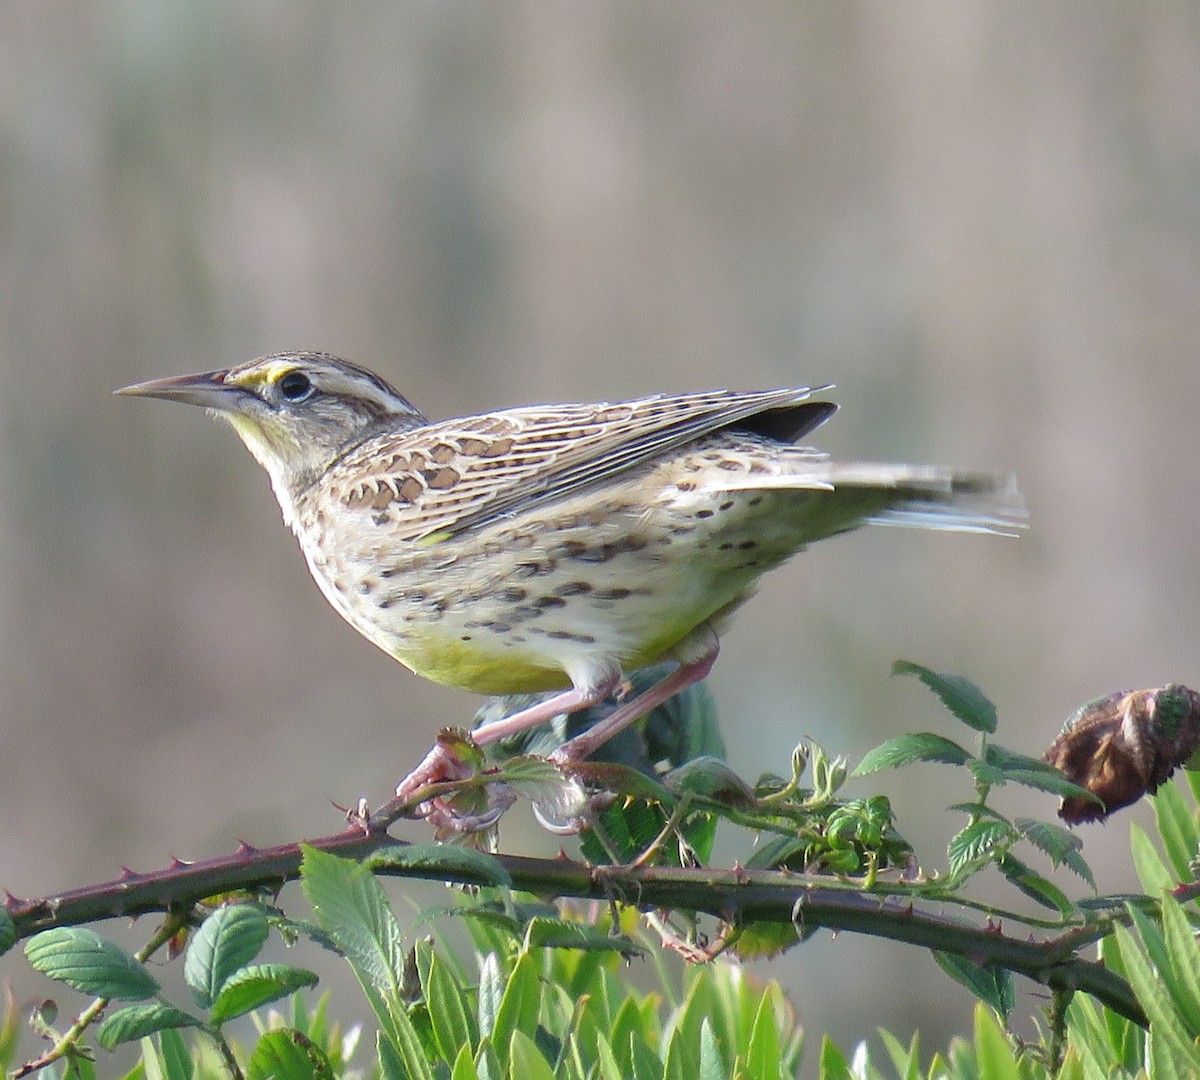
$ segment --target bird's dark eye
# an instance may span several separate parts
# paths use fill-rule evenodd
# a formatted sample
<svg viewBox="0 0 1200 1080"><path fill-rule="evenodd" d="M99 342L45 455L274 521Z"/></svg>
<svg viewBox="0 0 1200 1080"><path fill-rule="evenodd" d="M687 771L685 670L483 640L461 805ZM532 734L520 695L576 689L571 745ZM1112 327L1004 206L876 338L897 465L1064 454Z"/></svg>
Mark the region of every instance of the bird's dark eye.
<svg viewBox="0 0 1200 1080"><path fill-rule="evenodd" d="M307 375L300 371L291 371L280 378L278 382L280 392L289 402L301 402L311 395L313 388L311 381Z"/></svg>

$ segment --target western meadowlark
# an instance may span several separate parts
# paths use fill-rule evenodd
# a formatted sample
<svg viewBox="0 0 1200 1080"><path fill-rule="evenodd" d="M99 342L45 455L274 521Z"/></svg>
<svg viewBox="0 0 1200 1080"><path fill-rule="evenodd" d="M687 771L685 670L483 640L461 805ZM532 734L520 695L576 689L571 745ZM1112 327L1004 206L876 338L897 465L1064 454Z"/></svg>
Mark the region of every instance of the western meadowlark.
<svg viewBox="0 0 1200 1080"><path fill-rule="evenodd" d="M627 671L665 657L679 662L671 674L555 753L559 763L582 758L611 735L708 673L717 655L719 634L765 573L814 541L872 522L1007 534L1020 527L1024 512L1012 477L905 465L840 464L795 443L835 412L836 404L810 399L829 386L740 393L722 390L595 404L537 405L432 422L377 375L327 354L293 353L270 356L231 368L140 383L117 392L202 405L228 421L270 477L277 500L325 597L354 628L413 671L438 682L489 695L561 689L561 693L472 733L481 745L607 698ZM402 796L435 779L456 775L454 764L436 749L398 788Z"/></svg>

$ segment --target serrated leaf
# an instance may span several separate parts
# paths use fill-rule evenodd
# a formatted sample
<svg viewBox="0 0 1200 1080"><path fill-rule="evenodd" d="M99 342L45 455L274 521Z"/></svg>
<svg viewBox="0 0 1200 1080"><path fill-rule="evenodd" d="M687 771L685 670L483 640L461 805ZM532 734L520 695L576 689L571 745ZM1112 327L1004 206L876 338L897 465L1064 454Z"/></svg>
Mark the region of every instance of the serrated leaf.
<svg viewBox="0 0 1200 1080"><path fill-rule="evenodd" d="M1021 835L1049 857L1056 868L1062 864L1095 889L1096 883L1090 867L1081 854L1082 840L1070 831L1052 823L1026 818L1017 818L1014 823Z"/></svg>
<svg viewBox="0 0 1200 1080"><path fill-rule="evenodd" d="M103 1047L110 1050L121 1043L140 1038L168 1029L202 1026L202 1021L170 1005L156 1001L127 1006L112 1013L101 1023L96 1032L97 1042Z"/></svg>
<svg viewBox="0 0 1200 1080"><path fill-rule="evenodd" d="M86 927L59 927L44 931L29 939L25 946L25 954L28 961L36 970L83 993L115 1000L140 1000L153 996L158 990L158 982L134 957L114 943Z"/></svg>
<svg viewBox="0 0 1200 1080"><path fill-rule="evenodd" d="M318 977L314 972L281 964L263 964L245 967L233 973L225 982L211 1009L210 1018L214 1024L220 1024L292 993L300 988L317 984Z"/></svg>
<svg viewBox="0 0 1200 1080"><path fill-rule="evenodd" d="M1038 773L1053 776L1062 775L1056 767L1040 759L1015 751L994 743L989 743L985 748L983 758L986 762L1004 772L1015 771L1026 773Z"/></svg>
<svg viewBox="0 0 1200 1080"><path fill-rule="evenodd" d="M999 967L992 966L984 967L960 955L933 950L935 960L944 971L982 1001L988 1004L1002 1016L1007 1016L1014 1006L1015 994L1011 972Z"/></svg>
<svg viewBox="0 0 1200 1080"><path fill-rule="evenodd" d="M981 802L962 802L949 805L947 809L951 811L960 812L981 819L986 818L1002 822L1008 825L1013 825L1012 821L993 807Z"/></svg>
<svg viewBox="0 0 1200 1080"><path fill-rule="evenodd" d="M301 870L303 888L316 913L318 923L333 939L346 956L361 981L379 993L399 996L404 962L402 935L385 893L368 868L305 845Z"/></svg>
<svg viewBox="0 0 1200 1080"><path fill-rule="evenodd" d="M294 1029L284 1028L269 1031L260 1038L247 1065L246 1080L334 1080L335 1072L323 1050L310 1039Z"/></svg>
<svg viewBox="0 0 1200 1080"><path fill-rule="evenodd" d="M851 777L860 777L887 768L895 768L918 762L928 762L962 765L973 759L972 755L958 744L942 736L928 732L906 734L888 740L869 751L851 773Z"/></svg>
<svg viewBox="0 0 1200 1080"><path fill-rule="evenodd" d="M588 787L617 793L627 798L662 804L668 808L673 808L677 800L671 792L654 778L627 766L614 763L587 760L570 766L572 774Z"/></svg>
<svg viewBox="0 0 1200 1080"><path fill-rule="evenodd" d="M1007 854L998 861L999 868L1006 878L1025 895L1044 906L1066 915L1073 911L1073 904L1056 885L1010 854Z"/></svg>
<svg viewBox="0 0 1200 1080"><path fill-rule="evenodd" d="M1052 774L1041 771L1033 772L1017 769L1001 772L1007 781L1065 798L1081 798L1100 804L1101 800L1090 791L1071 782L1057 772Z"/></svg>
<svg viewBox="0 0 1200 1080"><path fill-rule="evenodd" d="M663 784L676 795L699 796L725 806L737 809L751 810L757 807L758 803L753 791L725 762L713 757L701 757L673 769L663 777Z"/></svg>
<svg viewBox="0 0 1200 1080"><path fill-rule="evenodd" d="M184 967L184 977L198 1005L207 1008L211 1006L225 982L232 974L255 958L267 939L269 927L265 913L255 904L235 904L221 907L208 916L193 936L187 950Z"/></svg>
<svg viewBox="0 0 1200 1080"><path fill-rule="evenodd" d="M1010 839L1012 834L1009 827L997 821L986 820L970 823L951 839L948 846L948 858L951 872L955 873L964 866L972 862L990 857L1000 845Z"/></svg>
<svg viewBox="0 0 1200 1080"><path fill-rule="evenodd" d="M586 831L581 838L584 857L594 864L601 865L613 862L628 863L640 858L649 847L657 842L667 820L665 806L635 800L622 805L614 804L606 807L597 814L594 827ZM599 836L604 836L606 843L601 843Z"/></svg>
<svg viewBox="0 0 1200 1080"><path fill-rule="evenodd" d="M1007 783L1007 776L1003 771L979 759L974 759L966 764L976 784L988 787L999 786Z"/></svg>
<svg viewBox="0 0 1200 1080"><path fill-rule="evenodd" d="M472 848L456 845L431 844L427 845L399 845L386 847L374 853L362 864L372 871L401 870L415 869L438 875L444 875L444 880L460 884L483 886L511 887L511 877L502 863L493 856Z"/></svg>
<svg viewBox="0 0 1200 1080"><path fill-rule="evenodd" d="M996 730L997 719L995 706L974 683L962 676L938 673L922 665L898 659L892 666L893 675L913 675L935 694L947 709L957 718L972 729L990 734Z"/></svg>
<svg viewBox="0 0 1200 1080"><path fill-rule="evenodd" d="M759 960L784 953L804 940L811 931L805 931L803 923L803 906L798 905L796 910L799 914L800 922L794 923L756 922L738 926L738 934L731 947L731 952L741 960Z"/></svg>

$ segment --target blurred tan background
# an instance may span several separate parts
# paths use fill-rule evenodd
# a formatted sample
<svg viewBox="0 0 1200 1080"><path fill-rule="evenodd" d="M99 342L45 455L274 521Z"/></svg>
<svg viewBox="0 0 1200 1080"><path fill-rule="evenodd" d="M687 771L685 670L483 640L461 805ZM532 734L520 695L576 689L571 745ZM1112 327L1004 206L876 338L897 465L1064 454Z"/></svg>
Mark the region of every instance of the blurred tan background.
<svg viewBox="0 0 1200 1080"><path fill-rule="evenodd" d="M332 800L381 799L443 724L465 722L478 699L421 683L342 625L310 582L260 471L230 433L191 409L111 398L113 387L291 348L329 349L376 369L434 417L538 400L617 398L662 390L836 382L844 409L816 440L838 455L1015 469L1023 479L1034 527L1021 541L874 530L823 544L775 575L729 636L712 682L737 770L748 776L782 766L801 735L854 758L886 736L919 727L964 734L914 682L887 678L897 656L973 677L998 701L1006 744L1038 754L1074 705L1107 690L1200 680L1200 461L1196 452L1200 325L1200 11L1193 2L939 2L593 5L535 2L312 5L210 0L8 0L0 15L0 885L27 896L230 849L236 836L262 845L338 829ZM826 935L764 968L788 984L806 1026L849 1042L883 1022L903 1033L922 1026L928 1047L969 1024L969 1008L924 955ZM958 820L937 811L970 793L952 773L928 766L857 787L890 792L925 864L937 868ZM1126 818L1084 834L1106 889L1127 888ZM514 815L505 847L554 850ZM1050 816L1052 799L1017 795L1009 807ZM30 972L12 957L0 966L25 994Z"/></svg>

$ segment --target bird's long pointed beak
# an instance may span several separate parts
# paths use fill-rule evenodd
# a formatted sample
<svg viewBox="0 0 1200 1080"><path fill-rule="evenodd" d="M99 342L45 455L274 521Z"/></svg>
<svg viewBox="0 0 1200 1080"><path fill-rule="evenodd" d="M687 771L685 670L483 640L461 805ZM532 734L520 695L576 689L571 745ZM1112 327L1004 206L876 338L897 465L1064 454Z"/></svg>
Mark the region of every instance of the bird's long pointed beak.
<svg viewBox="0 0 1200 1080"><path fill-rule="evenodd" d="M236 408L246 391L235 384L227 382L228 368L195 374L175 376L141 382L118 389L113 393L121 395L155 397L166 400L182 402L220 411L230 411Z"/></svg>

